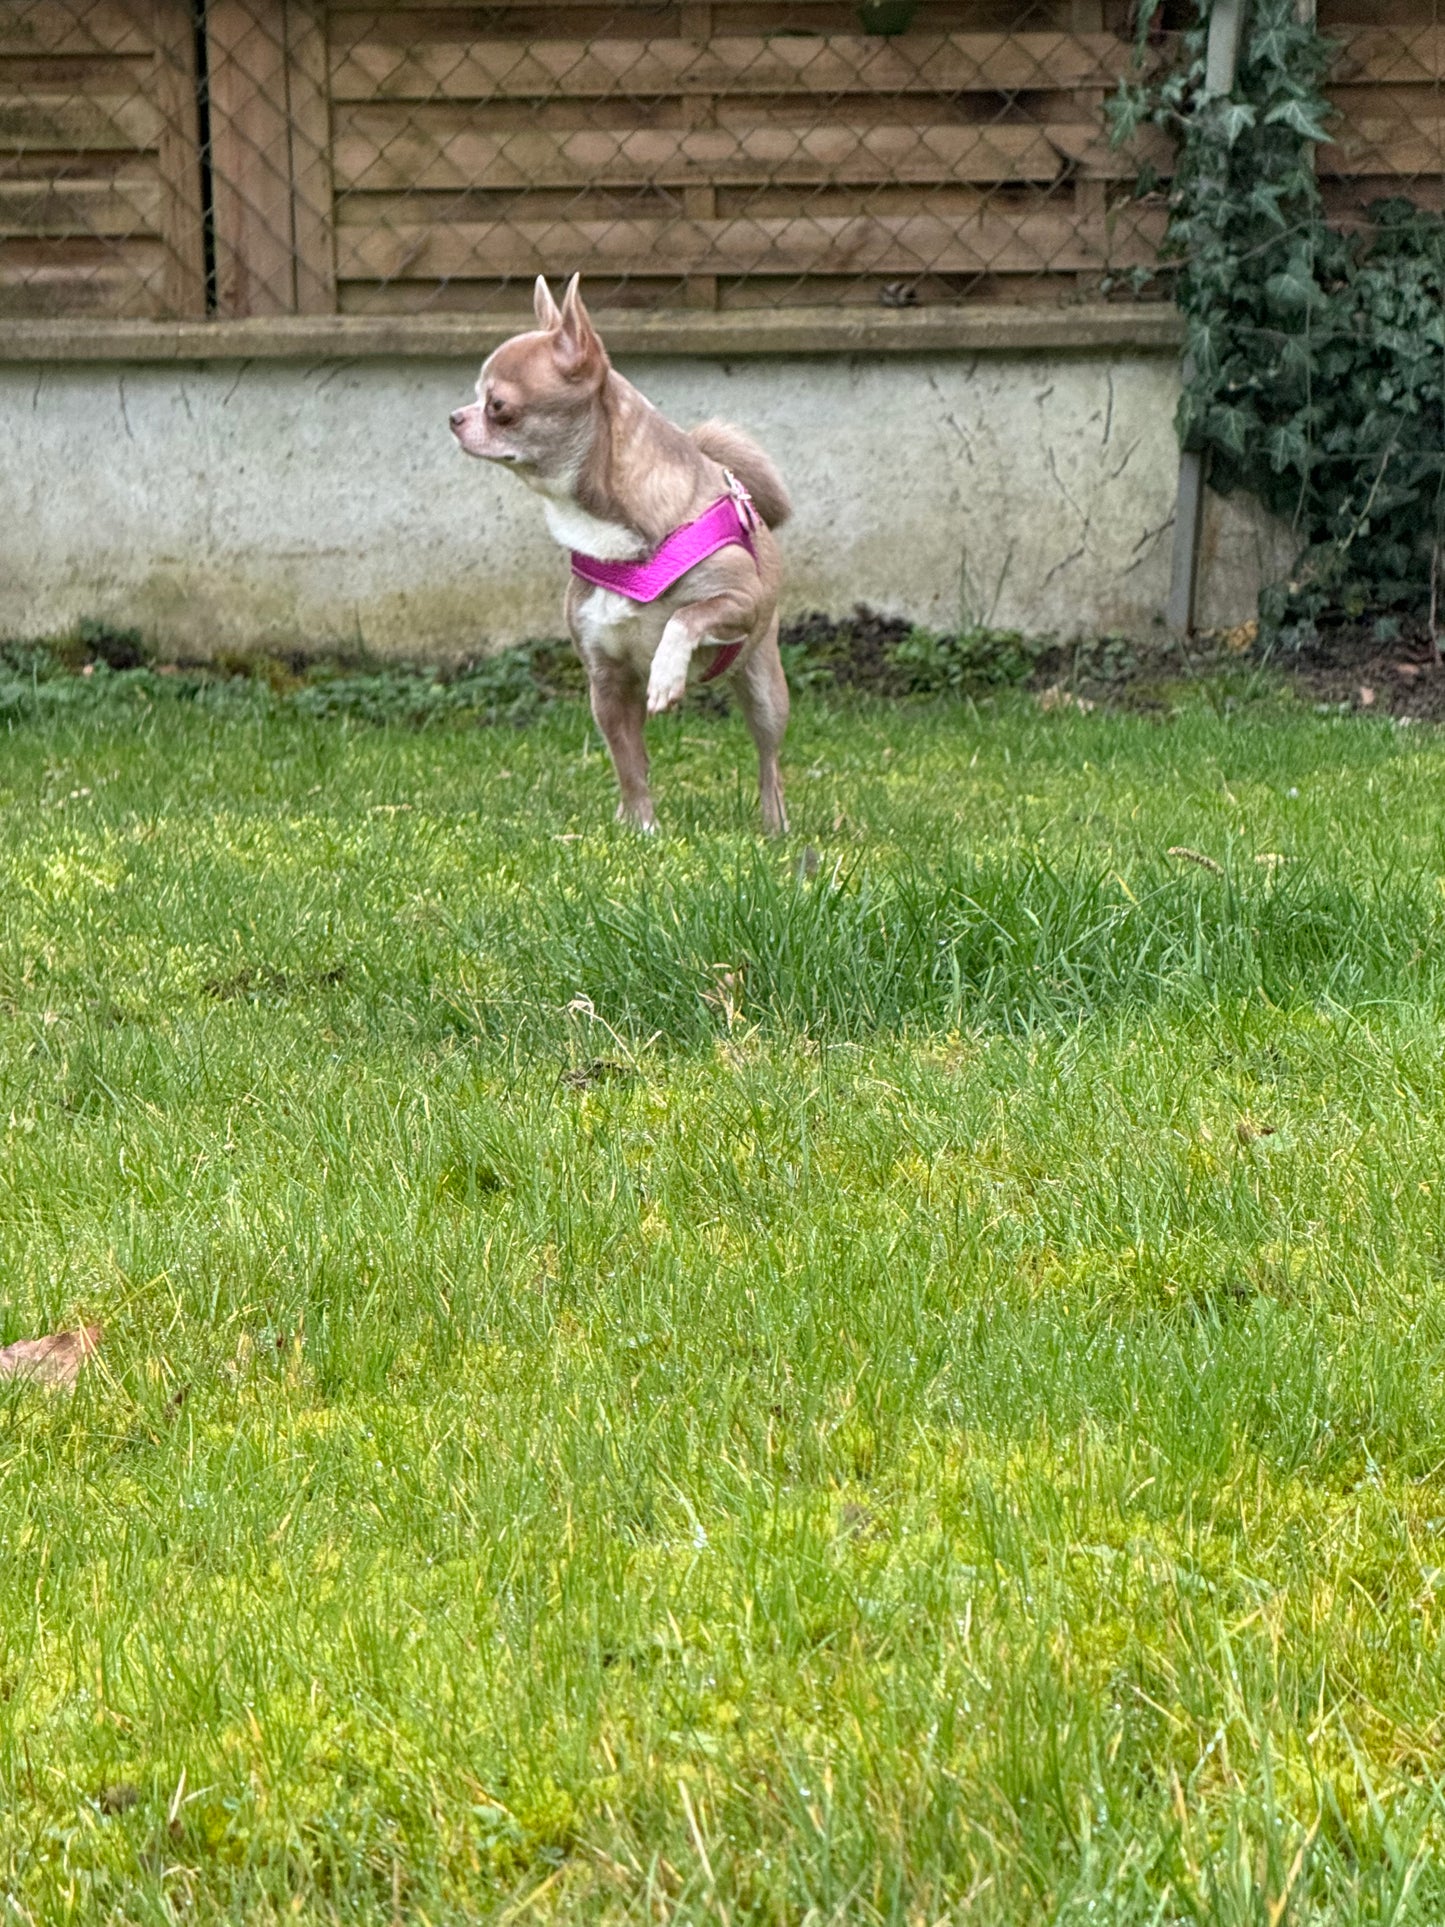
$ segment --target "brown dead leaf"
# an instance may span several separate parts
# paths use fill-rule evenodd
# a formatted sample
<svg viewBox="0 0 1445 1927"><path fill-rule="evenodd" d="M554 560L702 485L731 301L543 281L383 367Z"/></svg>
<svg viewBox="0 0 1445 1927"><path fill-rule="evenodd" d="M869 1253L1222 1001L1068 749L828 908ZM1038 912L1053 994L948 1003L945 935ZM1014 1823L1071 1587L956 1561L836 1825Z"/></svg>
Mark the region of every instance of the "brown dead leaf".
<svg viewBox="0 0 1445 1927"><path fill-rule="evenodd" d="M80 1330L46 1335L40 1338L18 1341L0 1350L0 1378L27 1378L66 1390L74 1389L82 1362L99 1348L101 1333L99 1326L89 1326Z"/></svg>
<svg viewBox="0 0 1445 1927"><path fill-rule="evenodd" d="M572 1068L562 1073L562 1083L572 1090L586 1090L604 1081L630 1079L637 1073L622 1063L601 1057L592 1059L587 1065Z"/></svg>
<svg viewBox="0 0 1445 1927"><path fill-rule="evenodd" d="M1376 700L1376 692L1373 686L1363 685L1358 690L1358 699L1361 706L1366 707L1372 706Z"/></svg>
<svg viewBox="0 0 1445 1927"><path fill-rule="evenodd" d="M1400 662L1395 665L1396 673L1409 680L1417 678L1421 673L1421 665L1410 662Z"/></svg>
<svg viewBox="0 0 1445 1927"><path fill-rule="evenodd" d="M1054 683L1039 693L1037 699L1040 709L1048 713L1060 709L1073 709L1082 714L1091 713L1096 706L1093 700L1079 696L1064 688L1062 684Z"/></svg>
<svg viewBox="0 0 1445 1927"><path fill-rule="evenodd" d="M720 964L711 966L715 974L715 981L712 988L701 992L703 1000L716 1006L723 1015L729 1030L733 1028L738 1016L744 992L747 966L744 962L733 969Z"/></svg>
<svg viewBox="0 0 1445 1927"><path fill-rule="evenodd" d="M839 1523L849 1536L861 1536L874 1524L874 1515L868 1507L857 1503L847 1503L840 1509Z"/></svg>
<svg viewBox="0 0 1445 1927"><path fill-rule="evenodd" d="M1252 618L1247 621L1224 631L1222 639L1226 650L1234 654L1243 654L1253 647L1258 635L1258 618Z"/></svg>

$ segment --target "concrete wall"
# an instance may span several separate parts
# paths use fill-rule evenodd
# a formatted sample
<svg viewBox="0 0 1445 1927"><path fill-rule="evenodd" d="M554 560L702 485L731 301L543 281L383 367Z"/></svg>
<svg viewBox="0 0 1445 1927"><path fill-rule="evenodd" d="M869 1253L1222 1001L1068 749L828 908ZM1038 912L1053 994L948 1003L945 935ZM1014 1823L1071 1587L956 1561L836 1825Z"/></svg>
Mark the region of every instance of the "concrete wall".
<svg viewBox="0 0 1445 1927"><path fill-rule="evenodd" d="M368 360L0 364L0 636L63 634L86 616L140 629L163 648L194 653L253 647L362 648L395 655L454 654L558 630L565 562L545 536L536 500L513 479L460 456L447 429L447 411L471 393L475 361L377 356ZM1178 384L1173 353L1119 350L1093 353L828 355L757 359L618 357L625 374L684 425L720 413L751 429L777 457L795 493L796 519L784 535L787 610L845 611L860 600L938 627L970 619L1042 633L1147 632L1157 624L1167 588L1177 456L1171 424ZM1288 546L1258 515L1213 502L1208 520L1203 621L1237 621L1251 612L1260 581L1287 564Z"/></svg>

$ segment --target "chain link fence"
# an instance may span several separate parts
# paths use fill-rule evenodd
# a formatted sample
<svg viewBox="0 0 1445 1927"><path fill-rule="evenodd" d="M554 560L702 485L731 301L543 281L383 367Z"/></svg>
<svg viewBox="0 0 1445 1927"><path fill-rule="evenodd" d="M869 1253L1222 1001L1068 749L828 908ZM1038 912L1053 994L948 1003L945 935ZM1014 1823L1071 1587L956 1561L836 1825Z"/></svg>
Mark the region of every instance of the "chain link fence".
<svg viewBox="0 0 1445 1927"><path fill-rule="evenodd" d="M1165 197L1134 198L1141 159L1167 175L1169 156L1149 134L1122 153L1109 146L1102 105L1134 57L1129 0L974 0L967 4L544 6L296 0L0 0L0 315L168 316L525 311L533 276L582 270L597 307L727 310L845 304L1058 303L1137 293L1164 231ZM1324 0L1319 24L1342 42L1334 89L1341 119L1318 160L1330 207L1348 223L1386 192L1440 208L1445 164L1441 30L1426 0Z"/></svg>
<svg viewBox="0 0 1445 1927"><path fill-rule="evenodd" d="M1328 215L1340 227L1358 227L1367 221L1369 208L1378 201L1400 195L1431 211L1445 212L1445 40L1437 0L1319 0L1317 25L1339 48L1328 91L1336 111L1329 144L1318 150L1317 165Z"/></svg>
<svg viewBox="0 0 1445 1927"><path fill-rule="evenodd" d="M582 271L599 308L738 309L844 303L1055 302L1097 297L1119 275L1152 259L1164 216L1130 198L1136 159L1109 148L1101 105L1132 57L1127 0L977 1L976 5L360 5L344 0L3 0L0 20L0 312L13 315L241 315L524 311L534 275Z"/></svg>

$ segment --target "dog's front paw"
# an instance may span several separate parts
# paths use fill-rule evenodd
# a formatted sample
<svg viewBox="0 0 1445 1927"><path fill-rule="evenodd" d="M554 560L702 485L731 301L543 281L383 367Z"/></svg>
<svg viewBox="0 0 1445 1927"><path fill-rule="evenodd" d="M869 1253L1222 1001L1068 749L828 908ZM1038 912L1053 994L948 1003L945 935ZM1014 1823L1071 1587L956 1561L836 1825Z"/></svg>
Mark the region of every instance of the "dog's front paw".
<svg viewBox="0 0 1445 1927"><path fill-rule="evenodd" d="M686 667L679 670L660 669L655 661L647 689L647 715L654 716L662 714L675 707L682 699L686 690Z"/></svg>
<svg viewBox="0 0 1445 1927"><path fill-rule="evenodd" d="M641 833L649 835L655 834L656 828L652 802L645 798L638 802L621 801L616 812L616 821Z"/></svg>

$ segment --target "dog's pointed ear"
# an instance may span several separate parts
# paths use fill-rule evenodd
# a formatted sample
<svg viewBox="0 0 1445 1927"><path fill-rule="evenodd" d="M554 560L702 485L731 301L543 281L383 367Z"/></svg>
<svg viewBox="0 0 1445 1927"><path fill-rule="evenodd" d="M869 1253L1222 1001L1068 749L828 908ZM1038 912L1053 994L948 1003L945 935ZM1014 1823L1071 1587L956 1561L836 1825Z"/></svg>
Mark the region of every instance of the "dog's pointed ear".
<svg viewBox="0 0 1445 1927"><path fill-rule="evenodd" d="M601 341L582 302L579 291L580 274L574 274L567 285L560 312L560 327L556 337L555 351L559 365L567 375L580 378L598 371L607 364Z"/></svg>
<svg viewBox="0 0 1445 1927"><path fill-rule="evenodd" d="M550 330L560 327L562 315L548 287L545 277L540 275L536 279L534 294L534 312L539 329Z"/></svg>

